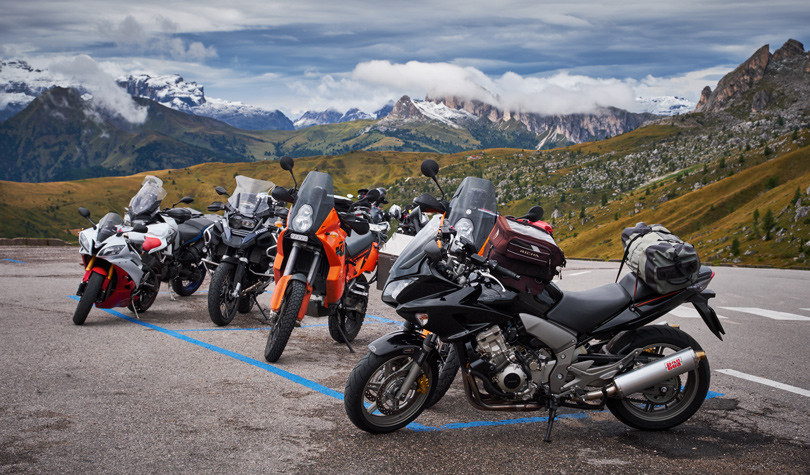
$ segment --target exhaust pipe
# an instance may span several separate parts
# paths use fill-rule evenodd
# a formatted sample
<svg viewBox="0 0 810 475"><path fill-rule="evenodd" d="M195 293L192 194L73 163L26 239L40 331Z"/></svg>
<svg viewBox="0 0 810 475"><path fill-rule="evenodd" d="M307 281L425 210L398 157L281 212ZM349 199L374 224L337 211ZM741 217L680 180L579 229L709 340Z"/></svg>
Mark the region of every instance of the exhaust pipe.
<svg viewBox="0 0 810 475"><path fill-rule="evenodd" d="M584 400L592 400L604 397L618 397L623 398L629 395L647 388L657 383L696 369L700 361L707 357L704 351L696 352L689 348L680 351L668 357L646 365L638 369L619 375L607 386L601 390L590 392L584 395Z"/></svg>

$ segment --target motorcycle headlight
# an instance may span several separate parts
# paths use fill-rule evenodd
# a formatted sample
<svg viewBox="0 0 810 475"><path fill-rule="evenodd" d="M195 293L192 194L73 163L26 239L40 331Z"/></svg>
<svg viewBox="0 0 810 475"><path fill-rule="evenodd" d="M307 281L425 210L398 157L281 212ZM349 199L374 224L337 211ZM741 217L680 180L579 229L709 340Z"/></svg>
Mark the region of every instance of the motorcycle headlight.
<svg viewBox="0 0 810 475"><path fill-rule="evenodd" d="M114 246L108 246L102 249L98 254L99 257L116 255L120 253L125 247L125 245L116 245Z"/></svg>
<svg viewBox="0 0 810 475"><path fill-rule="evenodd" d="M313 223L313 210L311 206L305 203L298 211L295 217L292 222L292 227L293 231L303 233L309 230Z"/></svg>
<svg viewBox="0 0 810 475"><path fill-rule="evenodd" d="M397 298L401 293L401 292L417 279L405 279L389 282L384 288L382 297L383 301L392 302L397 302Z"/></svg>
<svg viewBox="0 0 810 475"><path fill-rule="evenodd" d="M89 238L87 237L85 233L80 233L79 236L79 240L80 246L82 250L90 251L92 250L91 246L91 242Z"/></svg>
<svg viewBox="0 0 810 475"><path fill-rule="evenodd" d="M460 238L466 238L470 243L474 242L474 226L471 220L467 218L461 218L454 226L457 232L457 236Z"/></svg>

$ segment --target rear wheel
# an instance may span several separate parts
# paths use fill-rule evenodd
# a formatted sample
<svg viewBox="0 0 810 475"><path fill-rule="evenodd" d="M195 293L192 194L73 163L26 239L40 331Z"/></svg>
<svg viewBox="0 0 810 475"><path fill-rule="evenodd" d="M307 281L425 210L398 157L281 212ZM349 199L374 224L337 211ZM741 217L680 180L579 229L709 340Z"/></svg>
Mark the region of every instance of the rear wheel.
<svg viewBox="0 0 810 475"><path fill-rule="evenodd" d="M283 352L294 328L298 315L306 293L306 286L303 282L296 280L292 280L288 282L285 294L275 322L272 327L268 336L265 351L265 359L269 362L274 362L278 360Z"/></svg>
<svg viewBox="0 0 810 475"><path fill-rule="evenodd" d="M233 319L237 310L237 303L238 299L232 296L235 286L233 281L236 267L234 263L221 263L217 268L212 277L209 289L208 300L208 305L209 315L212 321L219 326L227 326Z"/></svg>
<svg viewBox="0 0 810 475"><path fill-rule="evenodd" d="M710 381L710 370L708 360L703 358L695 370L676 376L621 399L608 397L606 404L611 413L625 424L640 430L665 430L685 422L699 409L706 397ZM664 325L653 325L638 329L627 347L629 352L637 348L646 349L639 357L647 356L651 361L665 357L689 347L696 351L702 350L699 344L685 332ZM633 369L637 369L644 365L637 363Z"/></svg>
<svg viewBox="0 0 810 475"><path fill-rule="evenodd" d="M92 271L86 286L74 313L73 318L73 323L76 325L82 325L85 321L92 307L101 291L105 276Z"/></svg>
<svg viewBox="0 0 810 475"><path fill-rule="evenodd" d="M160 268L153 268L146 271L143 276L138 289L134 292L131 303L128 305L128 309L137 313L142 313L148 310L154 302L159 292L160 284Z"/></svg>
<svg viewBox="0 0 810 475"><path fill-rule="evenodd" d="M416 419L425 408L436 382L437 367L436 358L428 359L422 366L415 381L404 393L401 398L397 396L412 366L415 362L411 354L405 354L406 349L400 349L385 355L379 355L369 352L359 361L352 371L345 388L344 405L348 418L359 428L370 433L386 433L400 429Z"/></svg>
<svg viewBox="0 0 810 475"><path fill-rule="evenodd" d="M200 287L205 279L206 271L202 265L194 265L188 278L175 277L171 282L172 288L177 295L184 296L189 296L196 292Z"/></svg>

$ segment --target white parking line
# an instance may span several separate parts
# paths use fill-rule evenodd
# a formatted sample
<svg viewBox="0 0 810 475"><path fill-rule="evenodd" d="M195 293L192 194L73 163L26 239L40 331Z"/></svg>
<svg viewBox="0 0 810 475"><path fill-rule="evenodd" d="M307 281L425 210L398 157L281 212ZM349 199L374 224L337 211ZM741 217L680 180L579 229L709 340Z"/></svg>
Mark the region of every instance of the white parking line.
<svg viewBox="0 0 810 475"><path fill-rule="evenodd" d="M810 317L803 316L795 314L764 309L758 308L736 307L719 307L728 310L752 314L776 320L795 321L810 321Z"/></svg>
<svg viewBox="0 0 810 475"><path fill-rule="evenodd" d="M693 305L689 304L684 304L670 311L669 313L677 317L684 318L702 318L698 312ZM723 319L727 319L727 317L722 316L718 315L718 318Z"/></svg>
<svg viewBox="0 0 810 475"><path fill-rule="evenodd" d="M590 271L583 271L582 272L572 273L574 274L569 274L566 276L571 277L586 274L592 272Z"/></svg>
<svg viewBox="0 0 810 475"><path fill-rule="evenodd" d="M810 391L785 384L764 378L751 375L730 369L720 369L722 370L717 370L717 372L754 382L762 384L787 391L804 396L810 397Z"/></svg>

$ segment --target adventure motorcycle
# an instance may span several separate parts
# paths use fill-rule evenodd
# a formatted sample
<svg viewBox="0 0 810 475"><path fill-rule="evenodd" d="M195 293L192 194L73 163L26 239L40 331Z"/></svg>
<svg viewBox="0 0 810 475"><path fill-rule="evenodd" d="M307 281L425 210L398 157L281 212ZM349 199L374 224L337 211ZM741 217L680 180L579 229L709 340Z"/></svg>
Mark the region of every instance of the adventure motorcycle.
<svg viewBox="0 0 810 475"><path fill-rule="evenodd" d="M470 221L454 227L444 225L435 217L416 237L396 261L381 298L407 321L403 330L386 335L369 345L369 351L355 366L346 385L344 403L348 417L357 427L372 433L386 433L404 427L419 416L436 389L439 370L437 340L452 344L459 359L467 398L477 409L504 411L550 411L545 438L548 442L558 406L586 409L608 408L621 422L642 430L665 430L686 421L698 410L707 394L710 377L708 359L698 343L684 331L666 325L647 325L685 302L691 302L718 339L724 331L708 301L715 293L705 289L715 274L707 267L701 267L694 285L661 296L631 273L617 283L582 292L563 292L548 278L539 292L504 286L502 282L521 282L521 276L503 266L509 263L487 259L477 252L476 243L488 238L496 218L494 187L470 186L455 195L452 212L462 212ZM445 213L443 204L422 196L427 209Z"/></svg>
<svg viewBox="0 0 810 475"><path fill-rule="evenodd" d="M373 189L354 204L351 199L334 195L332 177L325 173L313 171L307 175L299 190L291 192L281 187L276 187L272 194L275 199L293 204L287 219L287 226L280 232L277 256L274 265L275 286L271 301L271 327L265 350L266 361L275 362L280 357L294 328L304 319L311 297L316 304L318 316L328 316L329 334L336 341L349 344L360 331L365 316L370 281L364 275L376 271L379 247L386 232L370 232L369 213L363 212L380 199L380 190ZM280 160L282 168L290 172L297 186L292 170L294 163L291 158L285 157Z"/></svg>
<svg viewBox="0 0 810 475"><path fill-rule="evenodd" d="M208 258L202 261L213 269L208 297L208 309L211 320L218 326L229 325L237 312L248 313L257 302L255 297L264 291L272 281L271 267L275 258L278 229L275 222L286 215L287 210L276 203L267 193L275 186L272 182L237 175L237 187L225 203L215 202L207 207L210 212L225 211L223 218L208 228L204 233ZM228 195L225 189L219 186L215 188L219 195Z"/></svg>

